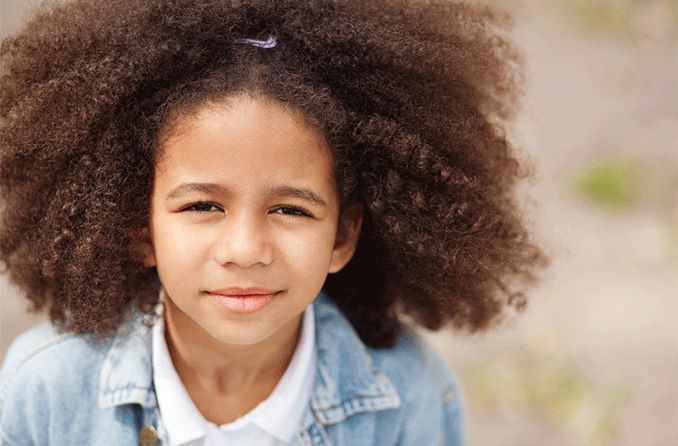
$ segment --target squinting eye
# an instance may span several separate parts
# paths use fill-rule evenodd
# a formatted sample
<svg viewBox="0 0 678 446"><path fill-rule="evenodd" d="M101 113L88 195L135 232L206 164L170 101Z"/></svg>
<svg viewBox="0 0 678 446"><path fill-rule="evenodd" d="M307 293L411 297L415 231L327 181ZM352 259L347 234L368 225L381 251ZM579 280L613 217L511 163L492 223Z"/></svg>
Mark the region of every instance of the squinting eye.
<svg viewBox="0 0 678 446"><path fill-rule="evenodd" d="M209 202L196 202L185 207L180 211L188 211L200 214L203 213L210 213L213 208L220 210L218 206L213 203ZM300 207L287 205L289 206L282 206L274 210L276 212L281 210L292 211L290 212L284 212L280 215L299 218L312 217L311 213L305 209Z"/></svg>
<svg viewBox="0 0 678 446"><path fill-rule="evenodd" d="M283 206L285 207L280 207L275 210L275 211L282 210L290 210L296 213L284 213L281 215L284 215L292 217L300 217L302 218L307 217L311 217L311 214L306 210L302 208L294 206Z"/></svg>
<svg viewBox="0 0 678 446"><path fill-rule="evenodd" d="M192 204L182 209L182 211L191 211L197 213L209 213L211 208L215 208L219 209L212 203L206 202L198 202L193 204Z"/></svg>

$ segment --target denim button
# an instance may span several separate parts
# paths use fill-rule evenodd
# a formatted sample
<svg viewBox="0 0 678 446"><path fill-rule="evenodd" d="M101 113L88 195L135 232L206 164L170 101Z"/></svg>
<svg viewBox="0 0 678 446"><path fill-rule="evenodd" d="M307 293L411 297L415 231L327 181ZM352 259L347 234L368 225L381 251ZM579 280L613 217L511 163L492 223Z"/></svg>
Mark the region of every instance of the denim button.
<svg viewBox="0 0 678 446"><path fill-rule="evenodd" d="M155 446L158 440L158 436L157 432L153 426L147 424L143 426L140 432L140 446Z"/></svg>

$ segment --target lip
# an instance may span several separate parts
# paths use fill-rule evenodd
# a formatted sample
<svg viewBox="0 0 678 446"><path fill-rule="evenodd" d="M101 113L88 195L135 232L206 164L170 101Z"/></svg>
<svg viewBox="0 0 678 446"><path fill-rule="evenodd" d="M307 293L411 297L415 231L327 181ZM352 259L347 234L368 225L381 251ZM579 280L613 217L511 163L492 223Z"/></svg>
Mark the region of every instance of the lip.
<svg viewBox="0 0 678 446"><path fill-rule="evenodd" d="M226 295L218 293L210 292L207 293L211 300L222 308L233 313L253 313L258 311L269 305L276 297L284 291L280 291L267 294L250 294Z"/></svg>
<svg viewBox="0 0 678 446"><path fill-rule="evenodd" d="M255 287L250 287L246 288L238 287L232 287L228 288L220 289L216 290L208 291L210 294L214 294L223 296L234 297L249 297L264 296L273 295L279 292L281 290L277 290Z"/></svg>

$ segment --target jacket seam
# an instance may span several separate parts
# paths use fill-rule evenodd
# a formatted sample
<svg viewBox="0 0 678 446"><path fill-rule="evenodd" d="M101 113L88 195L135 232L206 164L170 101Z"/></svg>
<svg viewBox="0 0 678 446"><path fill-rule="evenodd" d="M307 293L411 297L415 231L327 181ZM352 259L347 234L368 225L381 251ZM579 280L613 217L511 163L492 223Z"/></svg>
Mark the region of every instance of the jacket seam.
<svg viewBox="0 0 678 446"><path fill-rule="evenodd" d="M135 384L129 384L124 386L114 388L104 389L102 395L105 397L109 396L109 395L123 391L137 390L141 390L150 391L152 388L145 386L139 386Z"/></svg>
<svg viewBox="0 0 678 446"><path fill-rule="evenodd" d="M319 419L319 414L314 411L312 411L314 419L314 423L310 424L312 425L308 427L309 440L312 445L319 444L313 440L318 437L312 435L311 431L315 428L320 438L327 445L332 445L331 441L326 431L325 427L326 425Z"/></svg>
<svg viewBox="0 0 678 446"><path fill-rule="evenodd" d="M99 402L99 407L104 408L111 408L120 406L124 406L132 404L137 404L144 408L151 409L157 406L157 400L152 395L152 391L150 387L131 385L128 386L103 390L98 394ZM134 398L130 398L130 394L137 391L144 392L144 399ZM125 396L120 396L125 393Z"/></svg>
<svg viewBox="0 0 678 446"><path fill-rule="evenodd" d="M326 425L337 424L350 417L357 414L377 412L384 410L395 409L400 407L401 401L399 397L387 395L372 397L357 397L344 399L338 404L325 408L314 408L314 413L316 417L322 418L321 424ZM337 415L332 416L333 412Z"/></svg>
<svg viewBox="0 0 678 446"><path fill-rule="evenodd" d="M0 431L0 446L15 446L15 444L11 442L1 429Z"/></svg>
<svg viewBox="0 0 678 446"><path fill-rule="evenodd" d="M71 332L67 333L59 333L51 336L34 344L22 355L17 359L16 364L11 370L8 370L2 382L0 382L0 414L2 411L3 405L5 397L6 389L10 382L18 373L23 366L31 359L40 352L69 338L73 337L74 333Z"/></svg>

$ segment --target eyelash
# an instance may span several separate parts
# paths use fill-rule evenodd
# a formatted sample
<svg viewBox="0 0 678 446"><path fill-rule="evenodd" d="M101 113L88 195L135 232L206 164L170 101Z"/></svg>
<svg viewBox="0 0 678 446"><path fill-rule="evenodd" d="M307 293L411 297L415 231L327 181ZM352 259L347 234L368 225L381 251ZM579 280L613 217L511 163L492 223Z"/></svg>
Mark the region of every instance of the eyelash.
<svg viewBox="0 0 678 446"><path fill-rule="evenodd" d="M297 214L281 214L287 216L301 218L307 217L311 217L310 212L303 208L298 206L285 205L279 207L275 209L276 211L280 209L289 209L294 210L301 213L301 215ZM195 209L197 206L206 205L218 207L215 203L209 202L195 202L183 208L181 211L186 211L193 212L199 214L209 213L210 211L201 210Z"/></svg>

